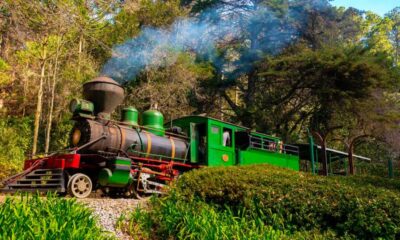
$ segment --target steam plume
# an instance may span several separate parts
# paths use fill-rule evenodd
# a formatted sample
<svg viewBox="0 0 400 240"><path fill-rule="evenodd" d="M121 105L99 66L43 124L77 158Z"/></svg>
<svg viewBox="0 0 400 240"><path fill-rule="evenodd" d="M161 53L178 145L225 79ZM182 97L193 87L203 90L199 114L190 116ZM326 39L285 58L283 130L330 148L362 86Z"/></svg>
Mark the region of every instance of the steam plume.
<svg viewBox="0 0 400 240"><path fill-rule="evenodd" d="M290 10L285 14L277 14L265 7L255 6L249 6L249 8L232 11L222 7L206 11L194 18L182 18L175 21L168 29L147 27L143 28L140 35L113 48L112 58L103 66L102 73L120 82L133 80L146 67L168 66L174 63L176 59L170 57L167 53L174 52L192 51L212 62L218 68L223 69L228 62L237 66L242 66L242 70L246 71L246 63L250 62L264 54L274 54L297 38L298 29L291 24L292 18L301 23L304 18L303 13ZM240 48L242 58L233 62L217 53L216 46L221 43L237 39L248 44Z"/></svg>

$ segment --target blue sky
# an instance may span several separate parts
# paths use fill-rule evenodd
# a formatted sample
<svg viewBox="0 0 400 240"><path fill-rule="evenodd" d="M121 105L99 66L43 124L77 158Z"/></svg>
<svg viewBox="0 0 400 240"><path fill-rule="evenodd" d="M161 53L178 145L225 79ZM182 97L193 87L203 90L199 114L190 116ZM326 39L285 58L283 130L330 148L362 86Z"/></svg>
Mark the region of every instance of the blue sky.
<svg viewBox="0 0 400 240"><path fill-rule="evenodd" d="M331 2L332 5L337 6L353 7L362 10L369 10L374 12L382 16L391 10L396 7L400 7L400 0L335 0Z"/></svg>

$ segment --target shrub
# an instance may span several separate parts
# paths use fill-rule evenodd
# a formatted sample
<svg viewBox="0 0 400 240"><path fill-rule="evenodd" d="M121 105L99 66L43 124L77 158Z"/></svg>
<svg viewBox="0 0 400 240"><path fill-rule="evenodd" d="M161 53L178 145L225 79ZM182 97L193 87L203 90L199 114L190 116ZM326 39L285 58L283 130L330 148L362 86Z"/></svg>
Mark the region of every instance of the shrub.
<svg viewBox="0 0 400 240"><path fill-rule="evenodd" d="M359 238L391 238L400 237L400 198L397 192L389 191L385 189L364 185L362 181L356 181L356 177L351 178L341 177L322 177L281 169L266 165L255 166L220 168L210 168L191 172L183 175L177 184L175 191L186 201L197 199L222 207L227 205L235 211L239 211L243 207L248 209L247 215L251 217L261 217L265 224L273 226L277 229L287 230L291 232L302 231L311 231L317 229L323 231L332 230L340 236L353 235Z"/></svg>
<svg viewBox="0 0 400 240"><path fill-rule="evenodd" d="M14 174L22 169L24 158L25 160L25 152L30 148L31 144L32 135L31 126L31 118L5 118L0 120L0 136L4 136L0 138L0 181L6 177L10 175Z"/></svg>
<svg viewBox="0 0 400 240"><path fill-rule="evenodd" d="M61 199L50 195L46 198L39 197L39 195L30 196L28 195L22 195L19 197L7 197L4 203L0 205L0 239L110 239L111 237L102 232L96 225L96 221L92 216L90 210L80 204L76 203L74 199Z"/></svg>
<svg viewBox="0 0 400 240"><path fill-rule="evenodd" d="M177 239L320 239L369 239L377 238L392 239L400 237L400 200L397 189L398 183L386 179L376 178L368 182L366 177L322 177L296 172L267 165L254 166L215 168L208 168L192 171L182 175L167 197L154 200L151 205L151 211L137 210L129 217L129 221L124 227L127 232L141 232L141 236Z"/></svg>
<svg viewBox="0 0 400 240"><path fill-rule="evenodd" d="M388 164L387 162L371 162L373 163L365 162L356 162L356 175L372 176L385 177L389 177L389 173ZM400 176L400 171L398 170L398 166L397 162L393 162L393 173L395 178L399 178Z"/></svg>
<svg viewBox="0 0 400 240"><path fill-rule="evenodd" d="M264 224L256 219L247 219L236 216L229 208L221 210L213 206L200 201L192 202L187 202L181 201L174 197L174 199L171 198L167 201L154 200L151 211L138 209L130 214L128 223L120 224L121 229L133 236L145 239L222 239L228 240L233 239L282 239L285 235L283 231L275 230L271 227Z"/></svg>

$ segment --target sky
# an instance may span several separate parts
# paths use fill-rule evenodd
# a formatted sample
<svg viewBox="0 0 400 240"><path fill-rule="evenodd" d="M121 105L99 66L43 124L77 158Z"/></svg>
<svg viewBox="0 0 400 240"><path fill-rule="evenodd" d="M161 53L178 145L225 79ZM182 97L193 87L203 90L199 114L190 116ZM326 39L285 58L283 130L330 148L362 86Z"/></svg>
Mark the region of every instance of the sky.
<svg viewBox="0 0 400 240"><path fill-rule="evenodd" d="M400 0L334 0L330 3L335 6L353 7L362 10L369 10L374 12L382 16L391 10L396 7L400 7Z"/></svg>

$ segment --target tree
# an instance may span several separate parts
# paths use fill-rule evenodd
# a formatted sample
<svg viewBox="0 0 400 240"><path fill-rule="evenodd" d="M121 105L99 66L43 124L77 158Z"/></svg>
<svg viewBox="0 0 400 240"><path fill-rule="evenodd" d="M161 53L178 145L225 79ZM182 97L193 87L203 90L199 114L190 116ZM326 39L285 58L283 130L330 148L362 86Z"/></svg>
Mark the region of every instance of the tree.
<svg viewBox="0 0 400 240"><path fill-rule="evenodd" d="M37 152L37 148L38 142L40 121L42 113L43 98L44 88L44 84L46 76L46 71L47 63L49 60L49 48L51 48L49 45L49 38L45 38L40 42L31 42L27 43L27 49L19 54L21 62L25 62L29 64L33 67L35 66L38 72L36 76L34 76L38 78L38 88L36 104L36 108L34 118L33 144L32 151L32 155L35 155Z"/></svg>
<svg viewBox="0 0 400 240"><path fill-rule="evenodd" d="M394 60L395 64L398 64L400 60L399 58L400 52L400 7L396 7L398 8L395 8L387 14L386 15L387 19L388 17L392 23L392 27L389 32L389 38L393 46L394 50Z"/></svg>
<svg viewBox="0 0 400 240"><path fill-rule="evenodd" d="M365 20L362 24L363 26L363 30L365 33L365 37L363 41L365 45L371 49L371 51L378 52L385 52L390 56L393 50L393 47L389 39L389 32L391 31L393 23L390 18L386 17L382 18L378 15L372 12L368 11L366 14Z"/></svg>
<svg viewBox="0 0 400 240"><path fill-rule="evenodd" d="M208 63L203 64L195 63L193 56L185 53L170 53L170 57L175 62L167 67L150 67L139 76L135 82L128 82L128 92L125 101L125 105L133 105L141 110L156 108L163 112L167 121L181 116L189 115L196 110L191 103L191 96L196 95L199 83L212 77L212 69Z"/></svg>
<svg viewBox="0 0 400 240"><path fill-rule="evenodd" d="M256 97L258 76L257 75L257 62L267 56L271 58L285 49L300 42L315 50L324 45L333 45L337 40L334 36L340 35L341 28L338 24L337 10L329 5L328 1L320 1L317 5L314 1L304 0L295 1L251 1L252 5L247 1L189 1L183 2L188 6L192 7L192 14L212 7L216 8L220 7L221 11L235 11L243 14L240 16L233 15L234 22L240 27L238 31L242 33L239 37L220 44L218 50L220 55L215 65L216 73L214 79L203 87L215 89L204 90L211 93L210 99L203 101L211 103L215 102L215 93L224 99L222 105L227 106L220 108L224 114L240 116L253 116L257 110ZM238 117L241 123L250 127L256 127L252 117ZM235 103L238 95L242 96L240 100L241 107L237 107Z"/></svg>
<svg viewBox="0 0 400 240"><path fill-rule="evenodd" d="M337 112L352 112L354 101L362 101L371 97L372 89L381 86L385 86L391 79L391 67L389 62L379 55L375 55L360 47L326 48L316 51L301 46L274 58L266 58L257 65L256 77L255 107L256 111L251 114L240 114L247 111L240 109L248 107L234 105L233 100L229 102L240 120L246 122L253 122L263 130L273 129L273 132L281 133L287 139L295 132L300 130L307 122L312 125L312 129L322 132L334 125L330 122L333 118L333 114Z"/></svg>
<svg viewBox="0 0 400 240"><path fill-rule="evenodd" d="M59 64L60 57L62 44L62 36L55 38L56 43L55 44L54 68L52 74L50 86L50 100L48 114L47 124L46 128L45 147L45 153L49 152L51 133L53 117L55 94L57 81Z"/></svg>

